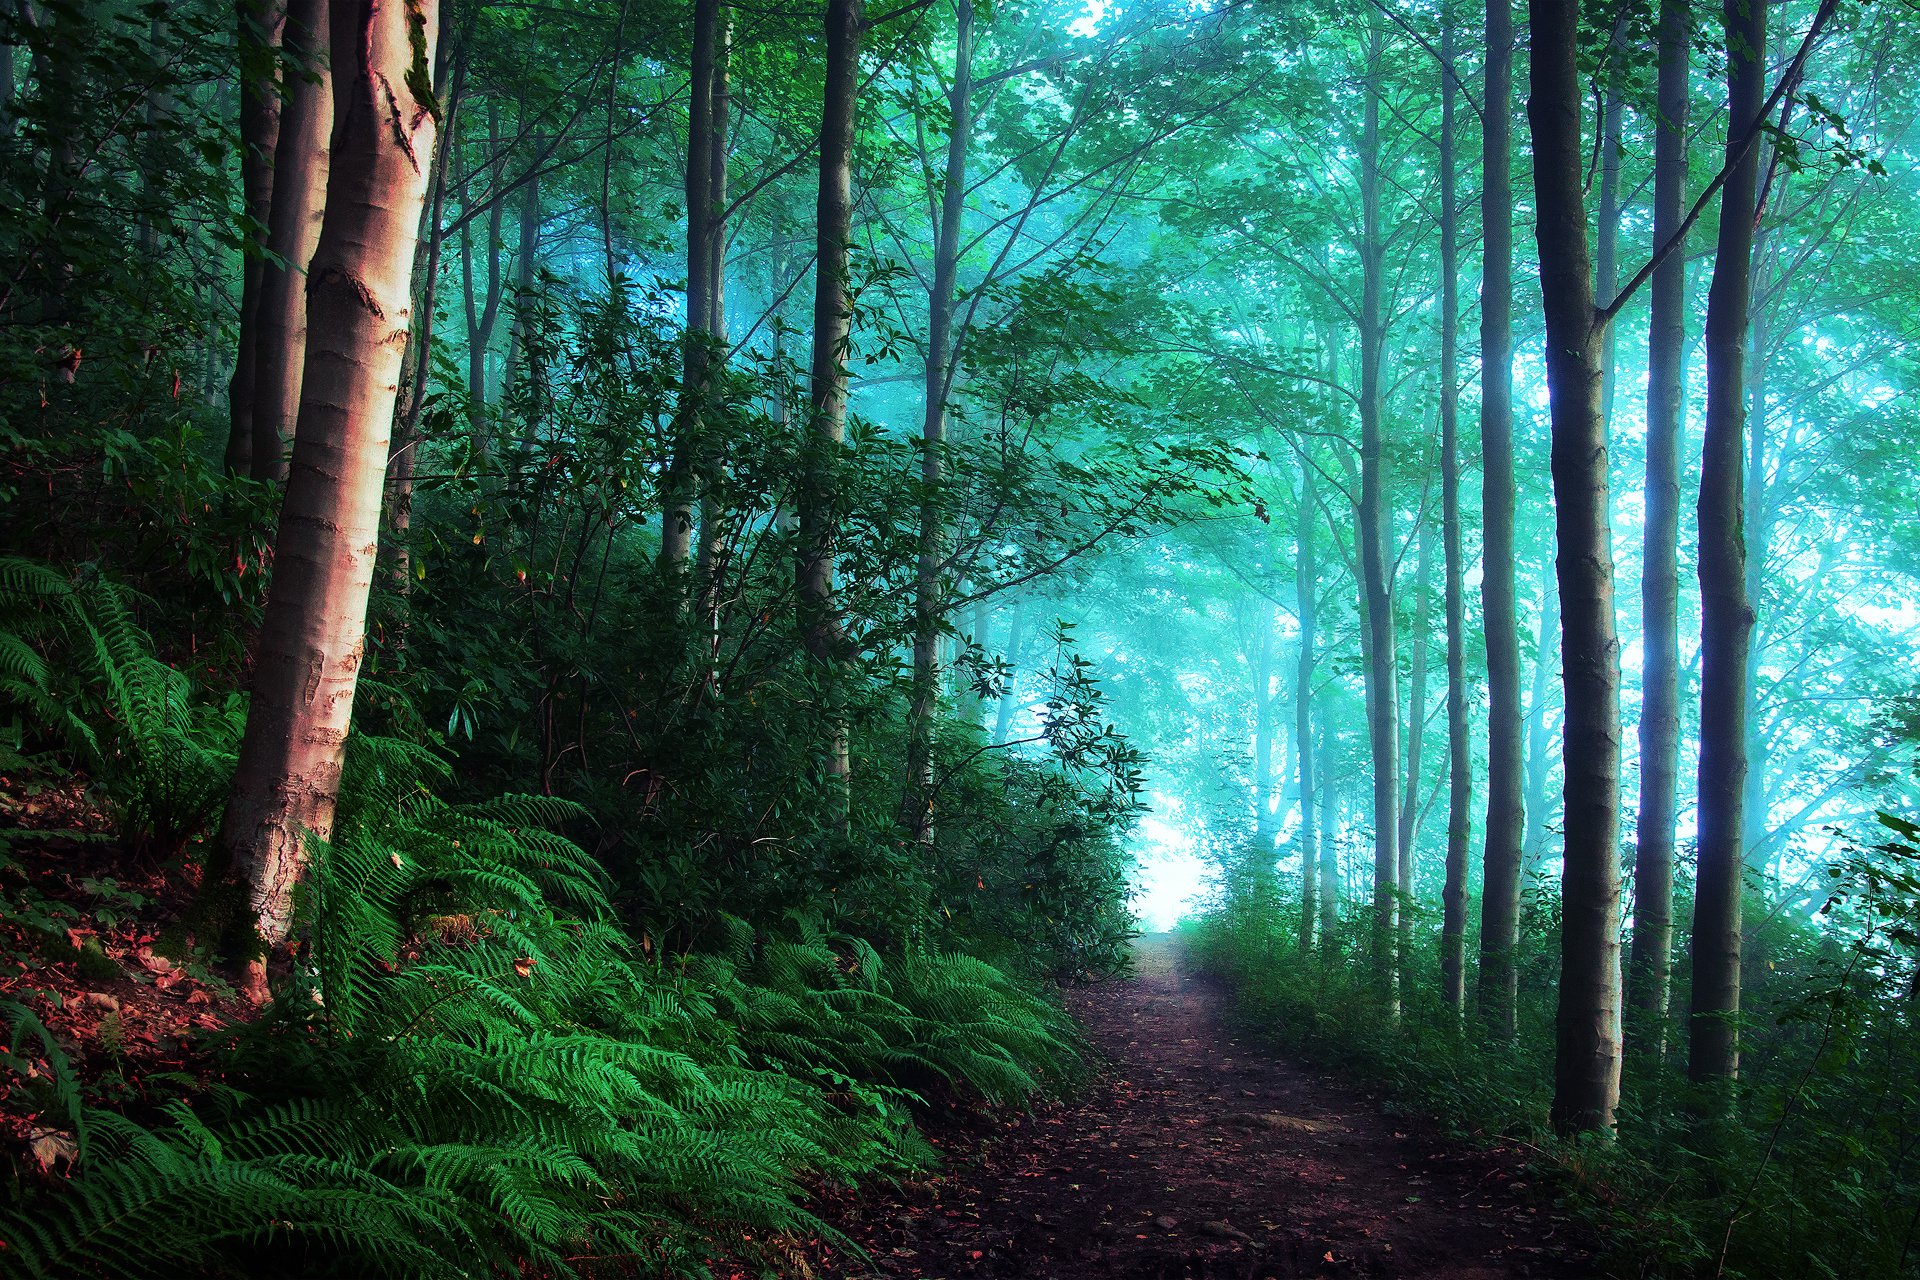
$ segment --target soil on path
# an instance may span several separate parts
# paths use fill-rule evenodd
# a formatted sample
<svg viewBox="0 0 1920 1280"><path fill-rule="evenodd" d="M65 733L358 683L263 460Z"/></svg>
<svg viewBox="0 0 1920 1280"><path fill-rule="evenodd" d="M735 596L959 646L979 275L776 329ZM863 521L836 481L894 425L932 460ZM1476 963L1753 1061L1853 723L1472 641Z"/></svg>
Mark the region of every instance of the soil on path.
<svg viewBox="0 0 1920 1280"><path fill-rule="evenodd" d="M936 1181L906 1185L862 1206L849 1230L870 1254L866 1264L840 1259L828 1271L849 1278L1145 1280L1366 1276L1461 1280L1588 1276L1594 1274L1568 1227L1529 1199L1512 1153L1465 1151L1383 1113L1361 1093L1232 1033L1224 1020L1225 992L1182 969L1170 939L1143 940L1136 977L1075 992L1070 1004L1111 1064L1094 1090L1071 1106L1042 1111L982 1140L976 1158L956 1150L952 1168Z"/></svg>

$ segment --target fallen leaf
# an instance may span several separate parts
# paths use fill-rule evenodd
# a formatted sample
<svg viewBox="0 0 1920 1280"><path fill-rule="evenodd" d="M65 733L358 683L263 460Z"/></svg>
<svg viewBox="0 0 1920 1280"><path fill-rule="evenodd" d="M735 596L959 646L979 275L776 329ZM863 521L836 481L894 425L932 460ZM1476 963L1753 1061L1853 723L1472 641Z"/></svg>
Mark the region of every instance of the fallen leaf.
<svg viewBox="0 0 1920 1280"><path fill-rule="evenodd" d="M77 1145L72 1136L62 1131L50 1128L36 1127L32 1130L30 1145L31 1154L43 1173L51 1173L60 1161L72 1162L78 1155Z"/></svg>

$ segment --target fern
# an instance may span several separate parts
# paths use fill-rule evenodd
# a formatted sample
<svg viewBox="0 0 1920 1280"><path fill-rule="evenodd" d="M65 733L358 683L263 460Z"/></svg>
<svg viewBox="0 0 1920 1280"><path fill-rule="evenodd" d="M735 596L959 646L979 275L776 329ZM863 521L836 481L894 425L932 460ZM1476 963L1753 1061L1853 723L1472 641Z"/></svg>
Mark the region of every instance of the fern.
<svg viewBox="0 0 1920 1280"><path fill-rule="evenodd" d="M204 699L187 676L154 657L150 640L134 621L128 592L91 573L69 579L51 566L18 558L0 558L0 701L23 711L39 735L63 746L92 780L124 841L165 857L203 829L225 796L244 719L237 697L215 705Z"/></svg>
<svg viewBox="0 0 1920 1280"><path fill-rule="evenodd" d="M436 1278L648 1268L694 1276L713 1252L781 1232L836 1237L804 1207L807 1184L909 1170L934 1156L912 1126L912 1107L933 1086L961 1088L1007 1103L1059 1085L1075 1051L1064 1015L981 962L955 953L889 957L800 915L771 935L728 920L717 951L665 961L637 957L596 863L559 831L582 811L548 798L512 796L465 806L440 799L446 764L408 742L358 734L350 744L336 839L319 849L300 903L308 951L298 985L257 1022L224 1030L216 1062L225 1083L166 1106L152 1125L82 1106L73 1088L63 1094L75 1132L89 1135L73 1178L0 1215L1 1267L23 1277L329 1274ZM198 734L191 700L140 663L126 614L107 609L92 645L112 704L153 731L114 738L125 751L149 750L170 735ZM0 565L0 589L10 573L55 594L45 576ZM16 1042L38 1025L14 1012Z"/></svg>

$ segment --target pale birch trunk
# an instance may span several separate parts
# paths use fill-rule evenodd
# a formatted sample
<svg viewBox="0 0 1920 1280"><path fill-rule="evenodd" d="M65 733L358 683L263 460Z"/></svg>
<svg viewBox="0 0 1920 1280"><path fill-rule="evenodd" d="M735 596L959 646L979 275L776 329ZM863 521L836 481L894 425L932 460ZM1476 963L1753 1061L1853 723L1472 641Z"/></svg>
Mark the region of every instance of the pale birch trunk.
<svg viewBox="0 0 1920 1280"><path fill-rule="evenodd" d="M437 123L438 104L420 100L438 33L437 4L426 0L404 6L335 0L330 23L336 123L323 229L310 271L306 373L269 594L260 635L251 708L219 843L247 889L258 935L270 950L285 942L293 923L293 892L307 865L307 838L330 838L365 639L366 610L375 564L388 446L410 319L411 273ZM263 958L251 966L251 989L265 996Z"/></svg>

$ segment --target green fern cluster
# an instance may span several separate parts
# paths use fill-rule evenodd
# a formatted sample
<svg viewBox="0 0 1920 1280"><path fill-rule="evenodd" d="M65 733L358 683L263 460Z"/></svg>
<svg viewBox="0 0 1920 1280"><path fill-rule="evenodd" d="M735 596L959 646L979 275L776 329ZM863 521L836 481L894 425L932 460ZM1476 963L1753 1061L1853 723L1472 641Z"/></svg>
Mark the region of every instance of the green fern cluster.
<svg viewBox="0 0 1920 1280"><path fill-rule="evenodd" d="M757 940L745 922L728 921L729 943L718 953L695 957L687 969L690 982L709 992L723 1018L738 1029L739 1043L758 1063L832 1084L847 1079L878 1081L911 1097L937 1086L972 1090L991 1103L1013 1103L1063 1086L1080 1058L1066 1015L993 967L960 952L929 952L884 959L860 938L826 933L798 915L789 918L791 937Z"/></svg>
<svg viewBox="0 0 1920 1280"><path fill-rule="evenodd" d="M576 815L569 805L530 796L451 806L432 793L445 767L417 746L365 736L354 739L338 833L303 901L310 947L298 983L263 1021L237 1030L213 1093L171 1104L150 1128L110 1114L75 1112L72 1128L85 1139L73 1180L5 1218L0 1268L27 1277L306 1273L424 1277L610 1271L704 1275L703 1259L767 1232L832 1233L803 1207L807 1182L911 1168L931 1155L910 1123L915 1090L937 1080L1011 1102L1052 1083L1073 1052L1062 1015L987 966L958 954L884 960L867 945L795 924L790 938L756 938L741 924L721 953L658 962L636 956L591 858L553 829Z"/></svg>
<svg viewBox="0 0 1920 1280"><path fill-rule="evenodd" d="M0 705L12 706L21 720L13 739L19 748L43 739L68 753L88 775L100 800L128 845L164 856L177 851L207 824L225 796L245 715L240 698L210 702L188 676L155 657L151 641L134 619L129 592L86 570L72 578L42 561L0 557Z"/></svg>

